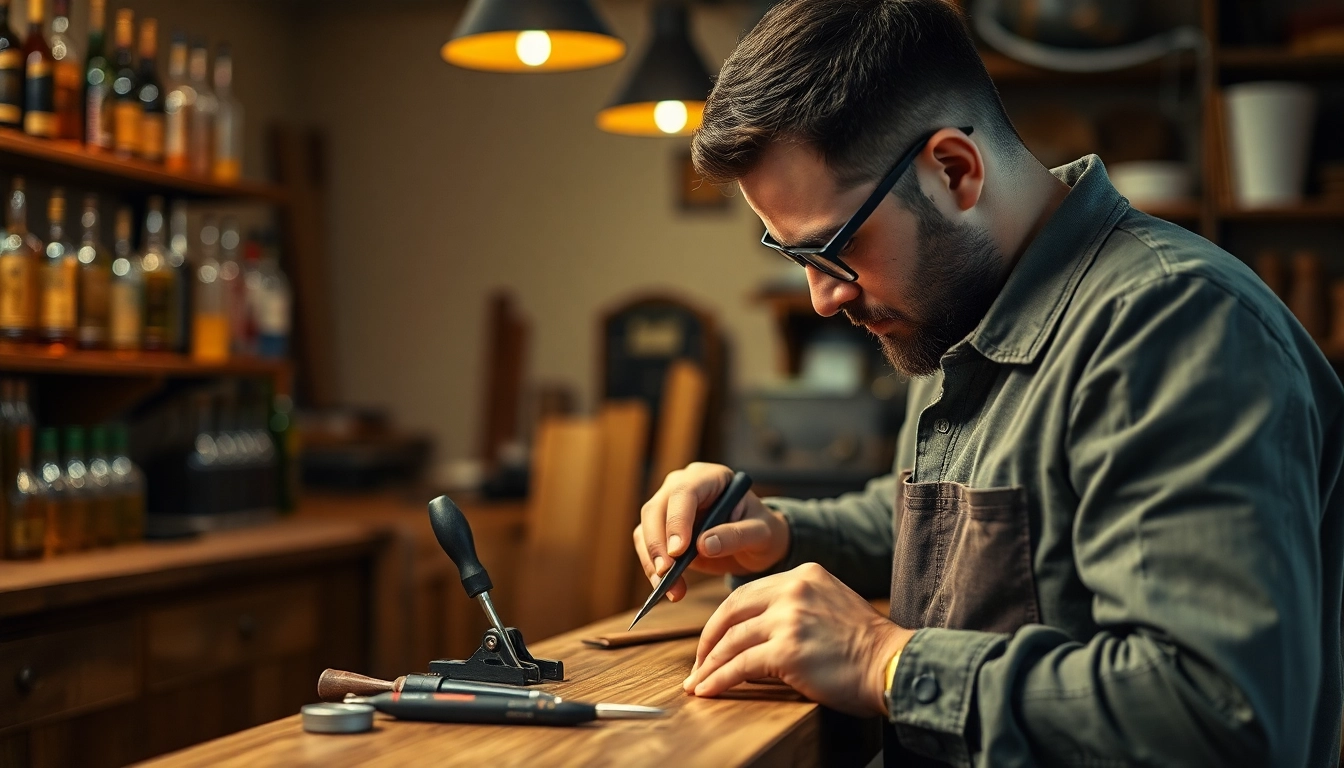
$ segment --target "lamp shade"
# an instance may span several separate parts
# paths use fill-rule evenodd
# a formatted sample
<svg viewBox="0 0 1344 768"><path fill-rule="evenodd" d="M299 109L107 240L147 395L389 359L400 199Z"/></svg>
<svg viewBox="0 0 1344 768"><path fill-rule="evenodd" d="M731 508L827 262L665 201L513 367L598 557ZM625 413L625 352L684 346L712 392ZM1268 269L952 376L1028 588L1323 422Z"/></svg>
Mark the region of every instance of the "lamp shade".
<svg viewBox="0 0 1344 768"><path fill-rule="evenodd" d="M690 40L687 8L683 2L662 2L653 10L653 39L639 62L611 104L598 113L596 122L599 128L612 133L641 136L688 135L700 126L706 99L712 85L711 76Z"/></svg>
<svg viewBox="0 0 1344 768"><path fill-rule="evenodd" d="M565 71L601 66L621 59L626 52L626 44L611 32L587 0L471 0L451 39L442 46L441 55L449 63L469 69L499 72Z"/></svg>

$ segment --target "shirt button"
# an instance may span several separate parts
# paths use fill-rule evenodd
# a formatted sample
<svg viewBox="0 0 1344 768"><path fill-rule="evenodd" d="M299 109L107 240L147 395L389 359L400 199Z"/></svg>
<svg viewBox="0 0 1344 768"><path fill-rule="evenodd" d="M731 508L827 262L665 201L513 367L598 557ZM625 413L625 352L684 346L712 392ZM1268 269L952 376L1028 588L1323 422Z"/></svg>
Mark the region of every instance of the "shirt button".
<svg viewBox="0 0 1344 768"><path fill-rule="evenodd" d="M916 700L922 704L930 704L938 697L939 691L939 687L935 677L931 674L922 674L915 679L913 683L913 688Z"/></svg>
<svg viewBox="0 0 1344 768"><path fill-rule="evenodd" d="M934 427L937 432L946 434L950 429L950 424L948 420L939 418L935 423Z"/></svg>

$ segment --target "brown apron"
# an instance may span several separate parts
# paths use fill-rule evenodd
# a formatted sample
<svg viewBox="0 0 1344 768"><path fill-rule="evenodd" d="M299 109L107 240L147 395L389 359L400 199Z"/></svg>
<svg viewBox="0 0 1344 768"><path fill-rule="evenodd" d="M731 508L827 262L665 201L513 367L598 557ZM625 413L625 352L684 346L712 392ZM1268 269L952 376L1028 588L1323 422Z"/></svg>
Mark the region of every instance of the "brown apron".
<svg viewBox="0 0 1344 768"><path fill-rule="evenodd" d="M1026 492L1023 488L972 489L953 482L910 483L911 471L902 472L896 491L893 525L895 540L891 594L891 619L900 626L913 629L936 627L1010 633L1027 624L1041 621L1032 570L1032 554ZM884 751L886 767L941 765L902 749L889 722L885 728Z"/></svg>

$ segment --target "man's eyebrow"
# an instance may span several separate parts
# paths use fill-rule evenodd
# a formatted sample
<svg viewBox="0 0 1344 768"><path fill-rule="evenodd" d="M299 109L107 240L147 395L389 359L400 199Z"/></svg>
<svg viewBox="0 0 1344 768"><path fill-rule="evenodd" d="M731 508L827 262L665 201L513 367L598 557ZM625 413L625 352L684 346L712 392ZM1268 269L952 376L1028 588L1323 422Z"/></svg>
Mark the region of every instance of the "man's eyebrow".
<svg viewBox="0 0 1344 768"><path fill-rule="evenodd" d="M798 248L818 248L826 245L843 226L845 222L841 222L810 229L803 232L798 239L785 245L785 247Z"/></svg>

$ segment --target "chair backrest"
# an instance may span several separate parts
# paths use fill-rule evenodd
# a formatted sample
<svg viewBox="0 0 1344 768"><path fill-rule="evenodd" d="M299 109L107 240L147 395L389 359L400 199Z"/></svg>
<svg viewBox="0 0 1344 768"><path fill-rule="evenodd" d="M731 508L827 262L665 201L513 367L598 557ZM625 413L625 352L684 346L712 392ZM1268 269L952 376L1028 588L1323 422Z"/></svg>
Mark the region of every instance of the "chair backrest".
<svg viewBox="0 0 1344 768"><path fill-rule="evenodd" d="M590 620L613 615L631 607L629 597L634 584L645 583L632 542L632 531L639 522L640 509L643 501L642 484L650 419L648 407L640 400L607 402L599 416L602 444L601 488L594 534L590 592Z"/></svg>
<svg viewBox="0 0 1344 768"><path fill-rule="evenodd" d="M668 473L685 467L698 457L704 425L705 410L709 391L709 382L702 368L688 360L682 359L671 363L666 374L646 493L650 496L660 487Z"/></svg>

